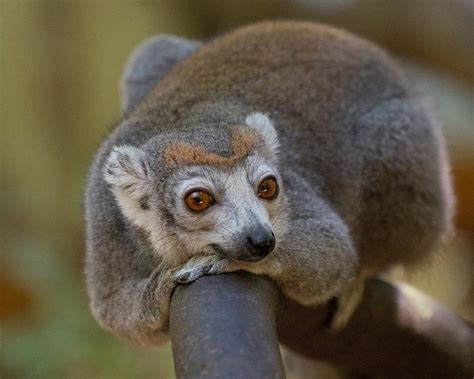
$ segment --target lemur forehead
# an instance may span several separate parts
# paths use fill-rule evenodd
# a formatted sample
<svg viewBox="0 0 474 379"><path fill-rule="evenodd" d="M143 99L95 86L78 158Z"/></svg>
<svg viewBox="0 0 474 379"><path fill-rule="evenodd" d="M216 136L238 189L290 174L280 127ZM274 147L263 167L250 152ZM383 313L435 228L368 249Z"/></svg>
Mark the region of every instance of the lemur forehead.
<svg viewBox="0 0 474 379"><path fill-rule="evenodd" d="M168 145L164 150L163 155L165 164L169 166L202 165L225 166L231 166L248 156L252 151L257 146L259 139L256 133L248 128L240 127L231 128L230 141L231 154L226 156L210 152L200 145L189 142L179 142Z"/></svg>

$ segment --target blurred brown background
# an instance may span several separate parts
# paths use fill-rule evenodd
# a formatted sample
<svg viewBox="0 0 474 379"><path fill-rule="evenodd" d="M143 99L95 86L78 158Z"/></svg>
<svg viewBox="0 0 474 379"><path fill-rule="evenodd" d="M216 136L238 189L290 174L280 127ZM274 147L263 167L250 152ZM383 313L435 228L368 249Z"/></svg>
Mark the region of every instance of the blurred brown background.
<svg viewBox="0 0 474 379"><path fill-rule="evenodd" d="M264 19L301 19L318 20L348 29L385 47L399 61L414 84L430 101L448 139L458 202L457 234L453 243L445 248L441 257L429 270L400 274L469 319L474 317L474 248L474 0L282 0L124 1L114 0L52 1L0 0L0 124L2 128L1 193L1 229L2 245L0 285L0 320L2 328L0 374L2 378L57 377L79 378L173 377L170 348L153 351L141 350L116 340L98 327L89 314L82 273L82 264L84 256L82 194L87 169L102 137L119 117L118 81L124 62L134 46L150 35L161 33L175 34L196 39L206 39L236 26Z"/></svg>

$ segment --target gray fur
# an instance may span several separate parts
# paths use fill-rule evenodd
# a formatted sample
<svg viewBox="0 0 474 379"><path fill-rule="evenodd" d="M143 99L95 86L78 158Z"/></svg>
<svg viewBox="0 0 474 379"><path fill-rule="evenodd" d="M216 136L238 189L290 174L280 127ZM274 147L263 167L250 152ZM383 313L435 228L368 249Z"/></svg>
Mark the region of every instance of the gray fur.
<svg viewBox="0 0 474 379"><path fill-rule="evenodd" d="M242 269L269 276L280 286L284 294L306 305L319 304L334 296L345 298L355 279L380 272L396 264L413 265L423 261L438 244L449 228L453 205L444 141L430 113L386 55L371 44L338 30L312 23L275 22L258 24L240 29L204 45L190 55L193 45L179 39L154 39L154 54L136 53L124 77L133 78L133 67L140 67L139 77L151 80L126 80L124 108L127 113L101 147L90 172L86 195L87 243L86 276L93 314L102 325L118 335L143 345L159 344L167 340L169 299L176 283L188 283L203 275ZM244 248L238 233L253 223L263 224L275 232L278 244L272 253L258 263L244 263L235 260ZM218 205L200 216L188 212L181 201L188 180L195 180L219 193ZM204 149L217 163L193 165L166 159L167 147L185 143ZM239 128L258 135L257 142L248 154L226 166L218 163L233 156L232 134ZM268 201L256 197L255 186L264 168L277 177L282 187L276 200ZM181 62L170 71L171 64L161 73L161 56L168 62Z"/></svg>
<svg viewBox="0 0 474 379"><path fill-rule="evenodd" d="M194 52L201 44L196 41L192 41L182 38L170 35L162 35L149 38L139 45L130 56L125 67L120 84L122 95L122 112L126 113L133 109L152 88L179 62Z"/></svg>

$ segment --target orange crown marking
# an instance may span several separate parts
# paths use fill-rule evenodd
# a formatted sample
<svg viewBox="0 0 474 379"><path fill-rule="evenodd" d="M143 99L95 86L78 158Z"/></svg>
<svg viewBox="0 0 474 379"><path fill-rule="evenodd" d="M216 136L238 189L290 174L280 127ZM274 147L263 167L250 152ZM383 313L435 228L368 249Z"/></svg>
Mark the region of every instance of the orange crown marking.
<svg viewBox="0 0 474 379"><path fill-rule="evenodd" d="M180 142L167 146L163 153L165 164L170 166L179 165L205 165L232 166L239 160L245 158L256 145L258 140L256 134L249 130L242 128L237 128L231 131L231 143L232 155L228 157L209 152L202 147L185 142Z"/></svg>

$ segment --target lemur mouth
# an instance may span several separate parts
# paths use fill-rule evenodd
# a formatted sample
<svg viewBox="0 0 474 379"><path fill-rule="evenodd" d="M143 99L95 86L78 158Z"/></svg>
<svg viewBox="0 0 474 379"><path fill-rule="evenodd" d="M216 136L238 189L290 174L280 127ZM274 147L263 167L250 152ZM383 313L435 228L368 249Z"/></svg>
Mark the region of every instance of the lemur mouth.
<svg viewBox="0 0 474 379"><path fill-rule="evenodd" d="M226 252L223 248L216 244L211 244L210 246L218 256L242 263L251 263L249 264L256 263L262 261L263 257L261 257L253 255L249 255L243 256L238 259L235 258L231 256L231 254L226 253Z"/></svg>

